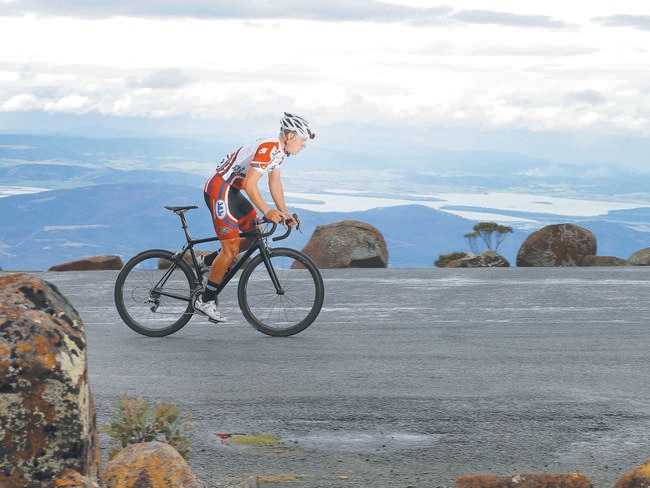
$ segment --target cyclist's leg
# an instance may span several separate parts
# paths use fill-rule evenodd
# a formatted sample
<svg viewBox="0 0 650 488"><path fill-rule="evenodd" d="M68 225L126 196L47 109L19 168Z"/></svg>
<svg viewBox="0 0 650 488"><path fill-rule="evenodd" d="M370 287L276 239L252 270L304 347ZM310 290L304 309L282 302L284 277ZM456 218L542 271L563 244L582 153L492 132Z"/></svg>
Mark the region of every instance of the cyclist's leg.
<svg viewBox="0 0 650 488"><path fill-rule="evenodd" d="M239 239L239 230L250 231L253 227L252 220L258 217L254 207L250 201L242 195L240 190L233 188L219 176L215 175L212 179L207 182L204 189L204 197L206 204L212 215L214 227L217 235L222 243L226 240L233 239ZM223 272L220 278L218 274L214 276L220 283L235 257L240 253L245 251L255 242L255 238L249 237L240 240L238 251ZM211 267L221 251L220 249L202 258L205 264ZM219 263L218 267L221 268L223 263Z"/></svg>
<svg viewBox="0 0 650 488"><path fill-rule="evenodd" d="M240 229L244 232L250 232L254 230L253 220L258 218L258 215L251 203L249 212L245 216L240 218L238 224ZM255 237L245 237L240 239L239 253L244 252L249 249L252 244L256 241Z"/></svg>
<svg viewBox="0 0 650 488"><path fill-rule="evenodd" d="M211 186L208 200L214 223L215 231L221 242L222 249L212 264L206 289L208 298L212 297L211 288L217 289L233 261L242 249L247 249L250 245L249 239L240 239L239 234L240 227L246 230L252 226L252 221L257 215L252 203L242 195L240 190L233 188L226 182L222 180L218 183Z"/></svg>
<svg viewBox="0 0 650 488"><path fill-rule="evenodd" d="M225 321L225 317L218 311L216 301L221 283L228 267L228 263L232 261L231 255L233 246L236 251L239 247L239 235L238 220L232 213L229 207L229 194L232 189L228 183L218 176L209 181L204 194L212 215L215 231L221 242L221 251L213 261L211 265L206 286L201 296L196 299L195 307L217 322Z"/></svg>
<svg viewBox="0 0 650 488"><path fill-rule="evenodd" d="M215 174L211 179L207 181L204 190L204 201L211 214L216 231L215 214L213 210L217 202L213 202L211 194L213 188L221 188L225 183L221 177ZM203 257L203 263L209 267L211 267L218 254L220 253L220 249L217 250Z"/></svg>
<svg viewBox="0 0 650 488"><path fill-rule="evenodd" d="M222 239L221 242L222 250L214 261L210 270L209 281L219 285L222 281L228 269L231 265L233 261L237 256L239 252L240 244L241 240L238 235L227 239Z"/></svg>

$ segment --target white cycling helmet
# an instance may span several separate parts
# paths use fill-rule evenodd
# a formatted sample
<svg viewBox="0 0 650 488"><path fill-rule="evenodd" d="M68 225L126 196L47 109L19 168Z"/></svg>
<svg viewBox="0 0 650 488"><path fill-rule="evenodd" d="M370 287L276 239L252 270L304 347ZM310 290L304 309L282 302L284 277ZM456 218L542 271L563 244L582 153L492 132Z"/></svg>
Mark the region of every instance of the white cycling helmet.
<svg viewBox="0 0 650 488"><path fill-rule="evenodd" d="M283 133L289 131L294 132L300 136L305 137L310 139L314 139L315 135L311 128L309 123L303 118L297 115L285 112L284 111L284 116L281 120L281 130Z"/></svg>

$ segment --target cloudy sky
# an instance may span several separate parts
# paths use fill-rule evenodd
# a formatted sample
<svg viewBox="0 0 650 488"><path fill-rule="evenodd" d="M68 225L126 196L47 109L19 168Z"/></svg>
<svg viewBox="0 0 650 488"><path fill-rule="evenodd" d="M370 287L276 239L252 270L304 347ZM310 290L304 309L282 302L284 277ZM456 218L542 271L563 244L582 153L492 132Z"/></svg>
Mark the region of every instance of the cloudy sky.
<svg viewBox="0 0 650 488"><path fill-rule="evenodd" d="M95 117L113 120L191 120L198 124L240 127L250 121L277 120L282 110L293 110L310 118L316 127L367 127L378 123L410 133L425 127L496 136L490 140L507 140L498 134L557 134L572 139L572 147L597 145L593 141L632 141L637 165L650 167L638 153L650 143L650 7L638 0L593 0L589 2L501 0L136 0L0 0L0 130L11 130L47 114L48 120ZM511 141L491 149L513 150L516 145ZM626 144L608 147L612 153L625 150Z"/></svg>

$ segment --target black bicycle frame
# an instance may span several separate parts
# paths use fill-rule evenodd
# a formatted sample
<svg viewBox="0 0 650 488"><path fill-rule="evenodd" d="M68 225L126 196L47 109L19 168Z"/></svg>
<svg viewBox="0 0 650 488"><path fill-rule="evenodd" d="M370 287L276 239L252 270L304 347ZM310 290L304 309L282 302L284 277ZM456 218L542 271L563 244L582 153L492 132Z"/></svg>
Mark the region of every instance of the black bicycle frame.
<svg viewBox="0 0 650 488"><path fill-rule="evenodd" d="M255 252L259 251L265 264L266 268L273 283L276 289L276 293L279 295L285 294L282 288L274 268L273 267L269 255L268 247L266 241L266 237L259 230L254 232L240 233L240 237L255 237L255 241L244 253L227 271L221 283L217 285L217 295L221 292L234 276L244 265Z"/></svg>
<svg viewBox="0 0 650 488"><path fill-rule="evenodd" d="M244 253L227 271L222 281L217 288L217 295L221 292L234 276L244 265L247 261L256 251L260 251L270 277L278 295L285 294L283 290L268 254L268 250L265 238L260 231L252 231L254 232L240 233L240 238L251 237L255 237L255 241ZM174 262L153 289L154 292L164 285L175 267L175 263L183 259L186 253L191 253L194 269L197 288L202 282L200 267L193 248L196 245L220 240L216 236L212 237L195 239L191 237L187 231L186 223L183 214L181 214L181 220L183 221L187 242L180 251L176 252ZM187 300L189 298L172 295L167 292L165 295L174 298Z"/></svg>

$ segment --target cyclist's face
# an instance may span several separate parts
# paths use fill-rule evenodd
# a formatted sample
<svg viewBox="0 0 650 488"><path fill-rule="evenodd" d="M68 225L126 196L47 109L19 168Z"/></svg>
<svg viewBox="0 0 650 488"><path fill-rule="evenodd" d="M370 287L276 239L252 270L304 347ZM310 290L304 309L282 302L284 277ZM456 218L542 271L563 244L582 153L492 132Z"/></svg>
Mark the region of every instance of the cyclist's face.
<svg viewBox="0 0 650 488"><path fill-rule="evenodd" d="M302 149L306 147L307 139L306 137L301 137L294 133L288 133L286 139L285 147L285 151L289 154L294 155L298 154Z"/></svg>

